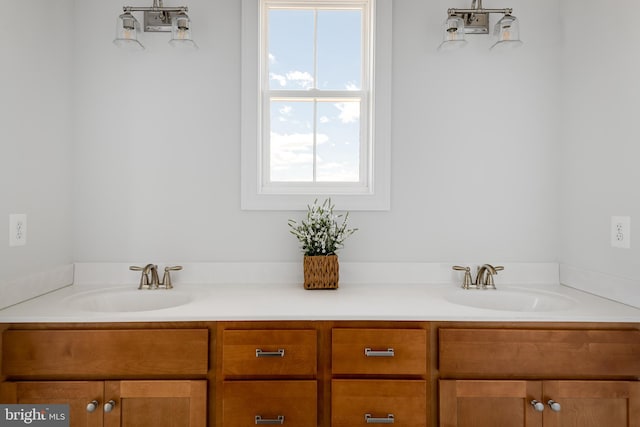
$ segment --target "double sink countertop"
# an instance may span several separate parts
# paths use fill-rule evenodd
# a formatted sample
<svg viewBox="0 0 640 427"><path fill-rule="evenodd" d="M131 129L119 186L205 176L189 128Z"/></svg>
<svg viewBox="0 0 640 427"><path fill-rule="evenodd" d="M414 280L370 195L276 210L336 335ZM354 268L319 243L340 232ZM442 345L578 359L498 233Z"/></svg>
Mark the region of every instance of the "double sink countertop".
<svg viewBox="0 0 640 427"><path fill-rule="evenodd" d="M557 283L557 264L509 265L495 277L497 290L460 289L461 276L448 265L349 265L341 266L340 288L333 290L304 290L297 266L279 265L275 267L261 264L249 266L240 265L217 267L214 279L197 271L211 271L211 266L185 265L186 273L174 274L174 289L138 290L137 277L123 265L75 265L75 284L0 310L0 323L65 322L116 322L276 320L344 320L566 322L640 322L640 309L600 297ZM420 282L420 276L428 277L431 281Z"/></svg>

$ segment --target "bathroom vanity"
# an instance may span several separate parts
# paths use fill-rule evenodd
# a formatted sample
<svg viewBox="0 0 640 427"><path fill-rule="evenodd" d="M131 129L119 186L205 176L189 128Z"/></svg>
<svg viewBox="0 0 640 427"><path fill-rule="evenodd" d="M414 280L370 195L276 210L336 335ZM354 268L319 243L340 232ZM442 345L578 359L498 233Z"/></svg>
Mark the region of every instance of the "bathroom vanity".
<svg viewBox="0 0 640 427"><path fill-rule="evenodd" d="M0 312L2 335L1 403L70 403L72 426L219 426L276 425L338 427L371 424L391 424L410 427L563 426L597 425L639 427L640 414L640 310L560 287L552 289L576 304L560 310L518 312L450 304L459 288L448 286L428 288L414 285L379 286L345 285L338 291L306 291L283 285L244 287L218 287L215 292L194 288L199 297L176 307L138 311L87 312L70 306L81 299L78 289L68 288ZM179 291L189 295L189 286Z"/></svg>

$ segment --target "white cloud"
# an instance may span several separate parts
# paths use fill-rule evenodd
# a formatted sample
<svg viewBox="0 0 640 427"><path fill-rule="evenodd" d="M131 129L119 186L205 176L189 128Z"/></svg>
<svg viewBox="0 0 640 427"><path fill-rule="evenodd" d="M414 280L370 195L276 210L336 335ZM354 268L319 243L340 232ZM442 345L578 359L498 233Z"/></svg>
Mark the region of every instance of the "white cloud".
<svg viewBox="0 0 640 427"><path fill-rule="evenodd" d="M360 104L357 102L345 102L333 104L340 112L339 116L338 116L342 123L353 123L358 121L360 117Z"/></svg>
<svg viewBox="0 0 640 427"><path fill-rule="evenodd" d="M322 124L325 124L330 122L330 118L326 116L322 116L319 118L319 122Z"/></svg>
<svg viewBox="0 0 640 427"><path fill-rule="evenodd" d="M278 62L277 61L275 57L272 53L269 53L268 55L268 59L270 64L274 64Z"/></svg>
<svg viewBox="0 0 640 427"><path fill-rule="evenodd" d="M291 115L291 113L293 109L293 107L289 105L284 105L279 109L279 113L283 115L287 115L287 116Z"/></svg>
<svg viewBox="0 0 640 427"><path fill-rule="evenodd" d="M285 76L278 74L274 73L270 73L269 76L270 80L274 80L278 82L282 87L286 86L287 82L287 78Z"/></svg>
<svg viewBox="0 0 640 427"><path fill-rule="evenodd" d="M270 153L271 159L271 165L274 170L284 170L293 166L304 164L311 164L313 160L313 133L279 134L271 131L270 143L271 147ZM316 138L316 144L320 145L328 142L329 138L326 134L318 134Z"/></svg>
<svg viewBox="0 0 640 427"><path fill-rule="evenodd" d="M360 90L359 86L358 86L353 82L349 82L345 85L345 89L349 91L356 91Z"/></svg>
<svg viewBox="0 0 640 427"><path fill-rule="evenodd" d="M314 79L312 75L308 72L296 71L291 71L286 73L286 79L296 84L305 89L313 87Z"/></svg>

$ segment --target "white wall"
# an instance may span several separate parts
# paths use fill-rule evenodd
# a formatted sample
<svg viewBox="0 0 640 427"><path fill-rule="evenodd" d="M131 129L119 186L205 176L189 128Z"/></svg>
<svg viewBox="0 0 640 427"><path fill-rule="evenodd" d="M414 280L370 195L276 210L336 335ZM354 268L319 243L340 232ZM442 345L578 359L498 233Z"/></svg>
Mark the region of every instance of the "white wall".
<svg viewBox="0 0 640 427"><path fill-rule="evenodd" d="M116 18L123 4L119 0L75 2L79 35L75 48L75 101L74 260L78 262L289 261L300 259L297 242L288 232L287 219L301 217L301 212L249 212L240 210L240 41L240 2L236 0L188 0L193 31L200 48L196 53L176 52L167 45L168 35L143 34L146 51L133 54L120 51L111 44ZM540 262L557 261L558 207L558 141L559 22L558 0L508 0L522 22L523 48L505 55L488 52L490 37L474 36L463 52L439 53L440 29L448 7L469 7L466 0L394 0L392 159L392 209L388 212L353 212L351 224L359 228L340 255L347 261ZM504 7L504 1L487 0L484 7Z"/></svg>
<svg viewBox="0 0 640 427"><path fill-rule="evenodd" d="M634 0L614 0L607 3L577 0L563 0L561 10L563 34L562 63L562 113L564 120L562 131L561 169L562 197L560 226L561 236L560 260L566 265L589 272L626 280L633 289L636 301L640 306L640 282L638 275L640 268L640 130L638 123L640 108L640 61L639 54L640 36L633 18L640 14L640 3ZM610 248L610 218L614 215L632 216L631 228L635 235L631 239L631 249ZM607 293L611 283L600 283L601 290Z"/></svg>
<svg viewBox="0 0 640 427"><path fill-rule="evenodd" d="M0 39L0 290L6 285L35 274L57 269L72 262L71 229L72 89L72 42L73 0L60 0L53 2L48 0L16 1L0 0L0 5L5 12L3 19L3 35ZM8 247L8 232L9 216L13 213L27 213L27 246ZM0 298L0 307L9 300L6 294Z"/></svg>

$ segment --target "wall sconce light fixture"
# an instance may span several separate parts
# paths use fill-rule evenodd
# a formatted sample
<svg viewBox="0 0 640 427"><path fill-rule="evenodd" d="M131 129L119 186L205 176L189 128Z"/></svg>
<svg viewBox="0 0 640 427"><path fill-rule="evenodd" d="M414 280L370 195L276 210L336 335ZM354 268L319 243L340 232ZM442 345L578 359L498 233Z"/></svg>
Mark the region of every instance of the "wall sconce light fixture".
<svg viewBox="0 0 640 427"><path fill-rule="evenodd" d="M171 38L168 43L174 47L198 49L192 38L190 24L190 20L186 12L188 12L188 7L184 6L174 7L163 7L163 0L154 0L152 7L141 7L123 6L124 13L117 18L116 36L113 42L120 47L135 50L141 50L145 48L138 39L140 31L140 25L137 19L133 16L132 12L144 12L144 17L143 26L144 32L171 32Z"/></svg>
<svg viewBox="0 0 640 427"><path fill-rule="evenodd" d="M463 47L466 43L465 34L489 34L489 15L493 13L500 13L504 15L496 24L494 28L494 34L497 38L496 43L491 46L491 49L509 47L516 47L521 45L519 30L519 22L516 17L512 15L512 8L494 9L487 9L482 7L482 0L473 0L470 9L458 9L454 8L448 9L448 16L443 25L443 40L439 47L442 50Z"/></svg>

